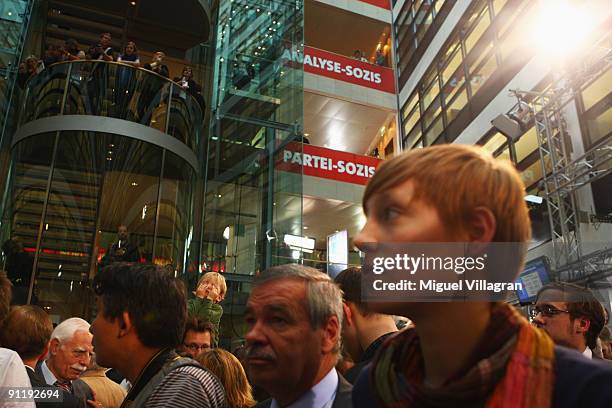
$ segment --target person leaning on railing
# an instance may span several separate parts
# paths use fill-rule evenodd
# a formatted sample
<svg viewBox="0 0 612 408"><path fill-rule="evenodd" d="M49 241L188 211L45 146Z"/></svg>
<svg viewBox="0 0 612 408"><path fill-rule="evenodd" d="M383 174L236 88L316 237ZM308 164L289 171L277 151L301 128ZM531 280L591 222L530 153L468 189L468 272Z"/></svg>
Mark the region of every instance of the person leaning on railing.
<svg viewBox="0 0 612 408"><path fill-rule="evenodd" d="M134 41L129 41L124 48L123 53L118 56L117 61L130 65L134 67L140 67L140 61L136 44Z"/></svg>
<svg viewBox="0 0 612 408"><path fill-rule="evenodd" d="M169 78L169 70L167 66L163 64L163 60L165 57L165 52L158 51L154 53L151 63L145 64L144 67L146 69L156 73L164 77Z"/></svg>
<svg viewBox="0 0 612 408"><path fill-rule="evenodd" d="M110 61L114 61L114 53L113 49L111 45L112 37L110 33L106 32L101 34L99 42L91 47L88 51L87 55L88 59Z"/></svg>

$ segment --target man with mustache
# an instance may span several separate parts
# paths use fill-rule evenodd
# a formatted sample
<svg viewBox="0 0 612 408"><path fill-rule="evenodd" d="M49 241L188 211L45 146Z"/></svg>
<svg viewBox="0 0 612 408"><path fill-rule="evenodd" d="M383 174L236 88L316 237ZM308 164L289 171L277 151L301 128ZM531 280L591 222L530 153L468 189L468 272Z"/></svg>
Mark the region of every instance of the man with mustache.
<svg viewBox="0 0 612 408"><path fill-rule="evenodd" d="M292 264L269 268L254 279L252 291L248 301L245 317L248 328L246 339L248 351L246 361L247 372L252 383L262 388L271 395L272 399L260 403L257 407L282 408L286 407L333 408L351 407L351 386L334 368L338 360L340 349L343 311L342 306L342 293L329 276L313 268Z"/></svg>
<svg viewBox="0 0 612 408"><path fill-rule="evenodd" d="M36 366L36 373L43 378L48 385L56 386L78 398L82 402L82 406L96 406L91 388L83 381L78 378L87 369L93 350L92 335L89 331L89 323L79 318L70 318L60 323L52 332L49 344L49 352L47 360Z"/></svg>

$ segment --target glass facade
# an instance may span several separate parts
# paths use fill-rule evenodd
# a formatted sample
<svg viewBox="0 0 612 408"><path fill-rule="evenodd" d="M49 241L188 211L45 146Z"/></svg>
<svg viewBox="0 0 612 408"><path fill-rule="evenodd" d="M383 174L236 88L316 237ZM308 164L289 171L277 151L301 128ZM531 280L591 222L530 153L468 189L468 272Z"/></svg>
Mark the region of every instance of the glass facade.
<svg viewBox="0 0 612 408"><path fill-rule="evenodd" d="M585 149L598 149L597 156L605 157L606 146L609 148L612 137L612 69L607 59L607 69L600 75L581 87L578 105ZM594 212L600 216L609 216L612 212L612 190L609 186L612 182L612 175L608 174L592 183L592 188L594 203ZM609 40L603 49L611 49Z"/></svg>
<svg viewBox="0 0 612 408"><path fill-rule="evenodd" d="M15 104L13 102L17 97L16 93L17 89L16 80L18 75L20 58L23 51L24 41L28 29L29 21L33 0L2 0L0 4L0 180L6 180L7 173L9 168L10 145L12 133L16 124ZM0 213L2 209L2 196L6 182L0 182Z"/></svg>
<svg viewBox="0 0 612 408"><path fill-rule="evenodd" d="M228 294L223 305L225 312L221 330L222 340L228 348L232 339L240 338L243 332L241 318L250 288L249 283L256 272L274 264L296 262L282 243L284 234L302 235L302 189L301 174L283 171L278 168L284 148L301 151L303 123L303 3L299 1L262 2L250 0L220 2L214 43L216 49L212 95L212 116L205 153L205 198L202 210L203 218L202 247L200 265L202 272L223 271L228 284Z"/></svg>
<svg viewBox="0 0 612 408"><path fill-rule="evenodd" d="M117 225L126 225L130 233L130 241L138 247L142 260L168 266L175 271L183 270L192 215L191 197L194 172L183 160L159 147L143 142L115 135L93 132L66 131L41 134L24 139L14 147L10 183L11 201L3 215L3 225L10 226L10 237L20 241L31 258L34 269L34 280L32 302L43 306L53 315L58 315L61 319L72 316L88 316L93 298L88 290L88 283L97 270L99 262L112 242L116 240ZM24 289L29 283L29 277L25 276ZM115 153L110 161L109 151Z"/></svg>
<svg viewBox="0 0 612 408"><path fill-rule="evenodd" d="M472 4L434 62L429 68L407 101L401 108L401 122L404 147L407 149L452 141L454 135L444 135L445 131L461 112L486 89L495 74L503 64L509 65L511 56L520 45L521 28L518 23L533 5L526 1L507 2L502 0L478 0Z"/></svg>
<svg viewBox="0 0 612 408"><path fill-rule="evenodd" d="M424 38L436 22L437 25L443 17L441 10L445 3L448 3L451 7L453 2L448 2L444 0L406 0L398 15L394 25L396 56L400 90L406 82L410 74L409 66L414 58L417 48L422 48L428 46L424 42Z"/></svg>
<svg viewBox="0 0 612 408"><path fill-rule="evenodd" d="M25 84L19 129L13 140L10 174L2 220L2 242L10 238L20 243L25 253L16 287L16 302L21 303L29 300L44 307L57 321L72 316L90 317L93 299L89 285L110 245L116 240L117 226L126 225L130 234L130 240L138 249L141 261L164 265L177 276L186 272L194 233L194 201L203 106L198 100L167 79L145 70L115 63L79 61L51 65ZM34 125L50 131L23 133L24 125ZM76 117L93 123L90 130ZM129 134L122 134L120 127L131 126Z"/></svg>
<svg viewBox="0 0 612 408"><path fill-rule="evenodd" d="M156 44L147 39L140 42L141 61L148 62L148 54L167 44L170 71L179 71L188 63L203 86L201 94L188 93L175 83L150 71L112 62L82 60L53 64L16 86L14 126L2 139L2 166L6 167L2 194L0 237L4 243L13 238L24 256L15 290L16 303L32 302L46 307L55 322L70 316L91 317L93 297L88 285L116 236L118 225L126 225L141 261L165 265L192 290L200 275L209 271L224 272L228 283L221 343L241 333L241 326L233 324L233 316L242 314L252 276L259 270L274 264L299 261L282 243L284 234L302 235L302 174L280 168L285 148L300 153L303 139L303 3L299 1L264 2L251 0L218 2L212 11L214 24L209 42L195 42L198 33L192 33L187 44L176 45L172 41L177 32L170 32ZM127 6L89 6L69 2L51 5L50 12L37 14L34 33L27 37L32 50L58 44L73 34L86 44L98 30L84 24L91 19L109 27L117 51L131 36L143 34L129 28L138 23L128 6L128 26L122 33L116 13ZM26 41L24 24L30 2L13 0L0 4L0 70L0 87L3 118L11 102L7 90L15 84L18 55ZM73 23L64 34L53 28L68 15ZM157 15L150 10L139 7L139 13L151 19ZM196 25L203 32L209 21ZM40 33L46 33L46 44Z"/></svg>
<svg viewBox="0 0 612 408"><path fill-rule="evenodd" d="M612 134L612 105L610 102L612 98L612 68L608 67L606 71L593 81L582 87L580 94L581 104L581 116L584 130L586 134L585 143L588 147L593 147L604 139Z"/></svg>

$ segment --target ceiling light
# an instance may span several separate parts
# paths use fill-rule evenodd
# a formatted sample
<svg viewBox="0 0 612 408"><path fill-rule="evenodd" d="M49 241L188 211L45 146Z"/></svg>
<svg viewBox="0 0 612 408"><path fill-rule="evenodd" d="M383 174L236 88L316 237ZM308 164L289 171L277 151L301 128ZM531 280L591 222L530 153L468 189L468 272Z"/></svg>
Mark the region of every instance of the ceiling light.
<svg viewBox="0 0 612 408"><path fill-rule="evenodd" d="M138 183L134 182L133 183L132 181L131 186L138 186Z"/></svg>
<svg viewBox="0 0 612 408"><path fill-rule="evenodd" d="M134 5L135 7L136 3L135 1L131 1L130 3L133 7Z"/></svg>

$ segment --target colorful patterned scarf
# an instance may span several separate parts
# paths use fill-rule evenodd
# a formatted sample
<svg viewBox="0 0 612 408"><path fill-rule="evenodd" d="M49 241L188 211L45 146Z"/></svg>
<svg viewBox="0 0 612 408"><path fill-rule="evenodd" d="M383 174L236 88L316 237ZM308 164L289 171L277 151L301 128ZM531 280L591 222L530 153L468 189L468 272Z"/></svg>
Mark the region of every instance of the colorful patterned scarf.
<svg viewBox="0 0 612 408"><path fill-rule="evenodd" d="M512 307L506 304L494 304L492 308L492 316L486 332L465 367L440 387L430 388L423 385L424 367L418 335L414 329L403 332L389 339L381 348L373 363L370 380L376 395L382 406L391 408L420 407L436 408L441 407L532 408L550 408L554 377L554 343L544 332L535 328Z"/></svg>

